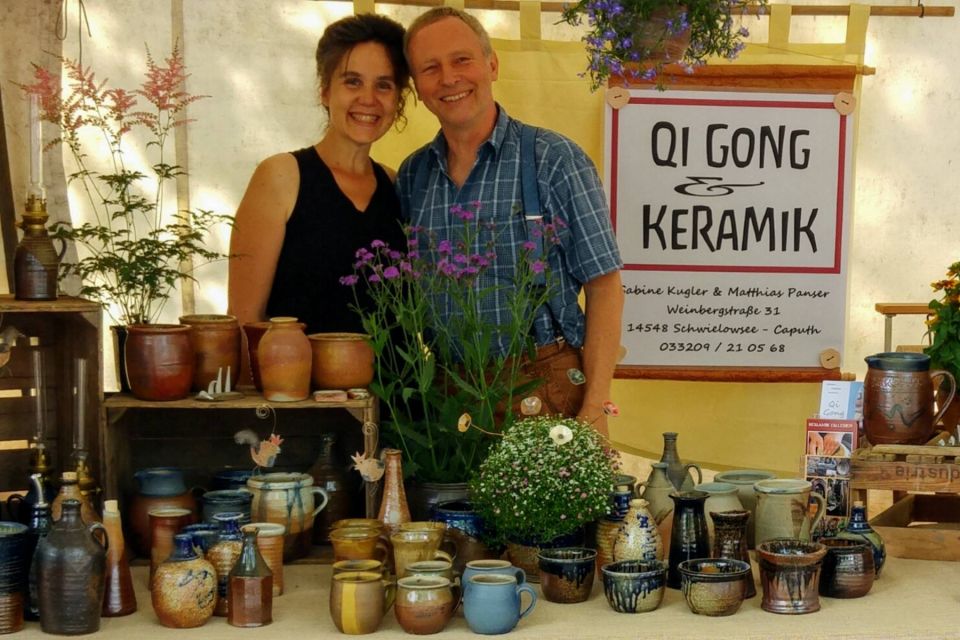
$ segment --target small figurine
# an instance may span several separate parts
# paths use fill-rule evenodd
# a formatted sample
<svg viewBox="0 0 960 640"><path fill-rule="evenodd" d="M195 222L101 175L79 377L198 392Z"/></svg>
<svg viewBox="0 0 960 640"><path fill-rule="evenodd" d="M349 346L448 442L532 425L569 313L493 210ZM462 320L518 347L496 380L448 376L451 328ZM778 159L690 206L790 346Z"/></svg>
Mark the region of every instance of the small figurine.
<svg viewBox="0 0 960 640"><path fill-rule="evenodd" d="M358 470L365 482L378 482L384 473L384 465L383 461L377 458L367 458L366 453L358 453L350 457L354 462L354 469Z"/></svg>
<svg viewBox="0 0 960 640"><path fill-rule="evenodd" d="M246 444L250 446L250 453L251 457L258 467L270 468L274 466L277 457L281 452L280 446L284 440L278 435L274 433L270 435L268 439L261 441L256 433L249 429L245 429L235 433L234 437L236 444Z"/></svg>

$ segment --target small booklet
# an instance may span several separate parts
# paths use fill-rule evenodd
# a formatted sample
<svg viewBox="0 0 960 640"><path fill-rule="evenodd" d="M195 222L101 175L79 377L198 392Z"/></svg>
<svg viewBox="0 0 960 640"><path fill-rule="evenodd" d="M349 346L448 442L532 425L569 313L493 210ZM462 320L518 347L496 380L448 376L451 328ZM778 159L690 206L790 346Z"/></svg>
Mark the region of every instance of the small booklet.
<svg viewBox="0 0 960 640"><path fill-rule="evenodd" d="M862 419L863 409L863 381L823 381L821 388L820 405L818 414L820 418L827 419L854 420Z"/></svg>

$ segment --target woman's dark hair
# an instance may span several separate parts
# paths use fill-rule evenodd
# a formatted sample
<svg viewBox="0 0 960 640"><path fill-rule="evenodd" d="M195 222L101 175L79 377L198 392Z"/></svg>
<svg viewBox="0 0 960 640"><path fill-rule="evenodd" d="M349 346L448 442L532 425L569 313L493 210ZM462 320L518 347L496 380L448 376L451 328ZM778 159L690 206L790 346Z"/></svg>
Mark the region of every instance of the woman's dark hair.
<svg viewBox="0 0 960 640"><path fill-rule="evenodd" d="M393 69L394 79L399 92L399 99L396 119L399 124L406 123L403 115L405 100L410 88L410 77L409 68L403 51L404 27L390 18L373 14L362 14L343 18L329 25L325 30L317 45L316 54L317 74L322 90L328 87L341 61L358 44L373 42L381 44L385 49Z"/></svg>

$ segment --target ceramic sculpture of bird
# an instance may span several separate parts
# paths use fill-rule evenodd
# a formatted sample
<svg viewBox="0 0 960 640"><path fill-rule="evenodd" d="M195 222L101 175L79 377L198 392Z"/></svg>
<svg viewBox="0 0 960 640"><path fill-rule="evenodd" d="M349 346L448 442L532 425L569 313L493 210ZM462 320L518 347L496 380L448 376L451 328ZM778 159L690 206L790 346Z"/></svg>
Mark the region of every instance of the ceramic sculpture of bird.
<svg viewBox="0 0 960 640"><path fill-rule="evenodd" d="M276 457L282 452L280 446L284 441L278 434L271 434L267 440L260 440L258 435L250 429L245 429L238 432L233 436L237 444L247 444L250 448L250 454L253 461L260 467L269 468L273 467L276 461Z"/></svg>
<svg viewBox="0 0 960 640"><path fill-rule="evenodd" d="M363 479L367 482L376 482L384 475L384 465L383 461L377 458L367 458L366 453L358 453L350 457L354 462L354 468L359 471Z"/></svg>

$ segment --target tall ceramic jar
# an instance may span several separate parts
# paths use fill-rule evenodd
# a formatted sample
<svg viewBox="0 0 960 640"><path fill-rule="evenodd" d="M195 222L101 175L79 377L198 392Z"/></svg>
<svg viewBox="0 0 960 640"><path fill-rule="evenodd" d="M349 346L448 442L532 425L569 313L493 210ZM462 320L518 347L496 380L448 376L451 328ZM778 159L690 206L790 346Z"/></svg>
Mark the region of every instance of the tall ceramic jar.
<svg viewBox="0 0 960 640"><path fill-rule="evenodd" d="M40 619L43 632L62 635L75 635L93 633L99 630L104 584L107 539L104 527L99 523L85 525L80 516L81 506L79 500L69 499L63 502L61 519L54 524L48 535L40 540L36 553Z"/></svg>
<svg viewBox="0 0 960 640"><path fill-rule="evenodd" d="M136 611L137 605L125 544L117 500L105 500L103 522L107 534L108 544L105 573L105 588L102 615L106 617L115 617L128 615Z"/></svg>
<svg viewBox="0 0 960 640"><path fill-rule="evenodd" d="M311 379L312 353L310 342L304 333L305 326L292 317L276 317L270 319L271 325L260 341L258 348L258 360L264 398L269 401L288 402L304 400L309 396Z"/></svg>
<svg viewBox="0 0 960 640"><path fill-rule="evenodd" d="M228 597L230 601L228 608L228 624L240 627L259 627L272 623L273 575L259 551L256 542L258 530L252 527L243 529L243 540L241 554L228 575L229 584Z"/></svg>
<svg viewBox="0 0 960 640"><path fill-rule="evenodd" d="M174 628L191 628L201 626L212 616L217 598L217 574L212 564L196 554L191 534L177 534L174 538L174 549L171 555L157 568L151 593L151 599L154 610L162 626Z"/></svg>
<svg viewBox="0 0 960 640"><path fill-rule="evenodd" d="M181 325L147 324L136 324L127 326L127 337L124 348L124 360L131 391L138 399L150 401L169 401L185 398L190 392L194 370L194 358L189 335L190 327Z"/></svg>
<svg viewBox="0 0 960 640"><path fill-rule="evenodd" d="M383 452L385 464L385 469L383 483L383 496L378 514L378 518L386 527L390 533L397 531L400 524L412 521L407 501L403 481L402 462L402 451L395 449L385 449Z"/></svg>
<svg viewBox="0 0 960 640"><path fill-rule="evenodd" d="M271 473L252 476L248 481L248 487L253 494L252 506L251 510L253 519L259 522L270 522L283 525L285 529L284 556L287 561L304 557L309 553L313 538L312 530L315 517L327 504L328 496L322 488L314 486L313 478L306 473Z"/></svg>
<svg viewBox="0 0 960 640"><path fill-rule="evenodd" d="M836 536L843 539L869 543L873 552L875 573L878 579L885 562L886 552L883 538L868 524L865 506L862 501L855 501L853 505L850 518L845 529Z"/></svg>
<svg viewBox="0 0 960 640"><path fill-rule="evenodd" d="M643 499L635 499L630 502L628 512L619 528L613 544L612 557L614 562L625 560L639 560L648 561L664 559L663 544L653 516L649 511L647 501Z"/></svg>
<svg viewBox="0 0 960 640"><path fill-rule="evenodd" d="M211 381L221 378L221 391L225 390L226 380L229 375L231 390L236 389L239 380L241 361L241 331L236 317L228 315L210 314L185 315L179 318L181 324L190 327L190 339L194 354L195 363L192 388L194 391L207 390Z"/></svg>
<svg viewBox="0 0 960 640"><path fill-rule="evenodd" d="M713 552L711 557L739 560L743 561L750 565L750 559L747 546L746 533L747 524L750 514L745 510L731 510L719 512L707 510L707 514L714 524L714 536L712 546ZM747 584L746 599L757 595L751 566L750 572L745 578Z"/></svg>
<svg viewBox="0 0 960 640"><path fill-rule="evenodd" d="M61 488L51 505L51 514L54 521L60 520L62 504L66 500L73 499L81 502L81 518L85 524L91 524L102 520L95 510L89 496L83 496L80 490L77 472L63 472L61 478Z"/></svg>
<svg viewBox="0 0 960 640"><path fill-rule="evenodd" d="M227 616L229 605L228 593L229 585L229 573L239 556L242 548L242 536L239 526L239 522L242 514L236 513L218 513L213 518L222 526L219 541L211 547L206 557L213 565L217 573L218 596L213 614L217 616Z"/></svg>
<svg viewBox="0 0 960 640"><path fill-rule="evenodd" d="M670 549L667 586L676 589L681 588L681 576L678 565L683 561L710 557L710 547L704 508L708 493L700 491L688 491L671 494L671 498L675 501Z"/></svg>

